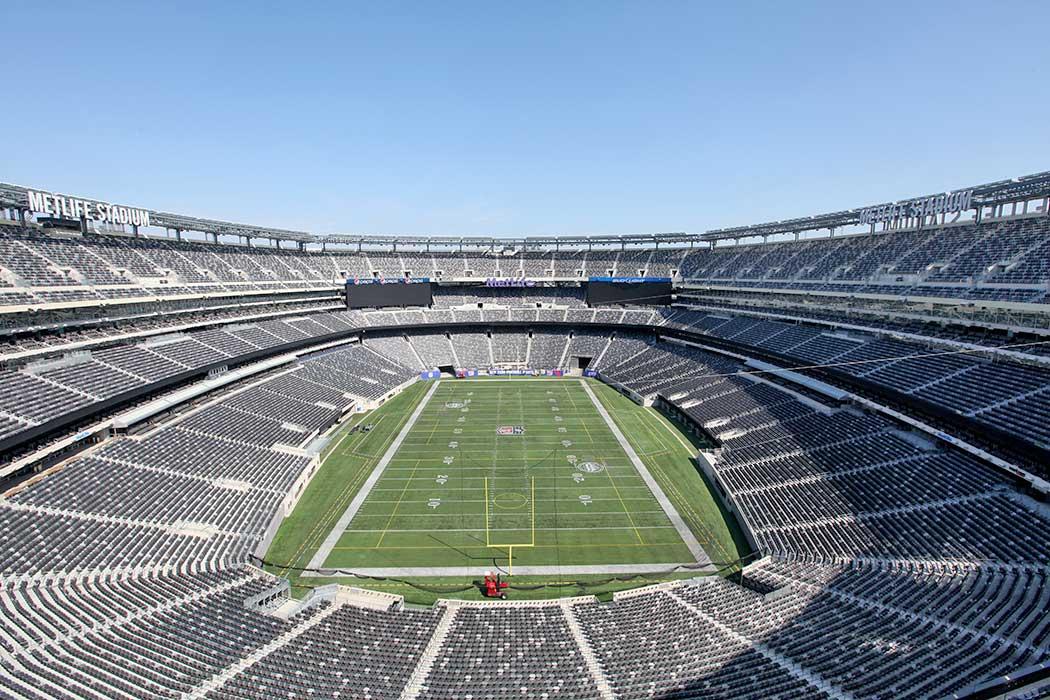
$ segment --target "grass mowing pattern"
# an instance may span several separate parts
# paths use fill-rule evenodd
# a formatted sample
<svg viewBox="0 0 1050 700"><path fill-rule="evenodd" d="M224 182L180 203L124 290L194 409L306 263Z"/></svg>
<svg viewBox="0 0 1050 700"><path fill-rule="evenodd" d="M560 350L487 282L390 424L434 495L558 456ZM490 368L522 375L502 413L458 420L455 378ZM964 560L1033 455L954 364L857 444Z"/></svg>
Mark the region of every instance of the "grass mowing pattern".
<svg viewBox="0 0 1050 700"><path fill-rule="evenodd" d="M371 422L377 426L371 433L338 434L327 454L326 459L293 513L284 521L268 552L267 559L294 567L304 567L371 472L430 385L421 381L365 417L355 418L354 423ZM649 408L638 406L612 389L596 381L590 385L703 546L716 562L733 561L747 552L747 546L731 517L725 514L690 459L696 450L686 446L690 441L670 421ZM515 575L514 584L524 586L551 585L537 590L513 592L515 599L542 598L594 593L602 598L618 590L694 575L690 573L640 575L607 582L608 576ZM302 595L309 587L337 582L404 595L409 602L426 605L441 597L478 597L476 592L440 594L421 591L404 583L352 578L340 579L303 577L285 568L271 567L271 572L291 578L297 595ZM464 393L483 386L501 385L505 391L539 390L545 400L547 391L577 380L548 380L533 382L514 380L446 380L442 386L452 385ZM453 587L470 582L478 576L456 576L448 577L407 577L422 584ZM455 415L476 418L479 413L472 399L470 412ZM559 439L569 439L565 415ZM515 551L516 565L519 561L521 551ZM378 566L370 558L367 566Z"/></svg>
<svg viewBox="0 0 1050 700"><path fill-rule="evenodd" d="M494 558L506 568L513 544L514 566L555 566L692 562L688 549L577 381L443 381L324 564L332 568L411 567L465 567L482 571ZM513 434L498 435L500 426Z"/></svg>
<svg viewBox="0 0 1050 700"><path fill-rule="evenodd" d="M325 459L293 511L282 523L267 552L267 560L285 565L267 569L278 575L296 578L289 569L306 567L310 559L358 491L404 424L415 406L429 387L423 382L417 382L376 410L364 415L356 416L339 431L321 457ZM352 426L373 422L375 427L369 432L348 433Z"/></svg>
<svg viewBox="0 0 1050 700"><path fill-rule="evenodd" d="M701 445L687 433L679 429L673 421L651 408L643 407L624 397L613 388L599 382L593 382L592 388L622 432L626 435L637 453L706 552L717 565L729 564L745 556L750 548L735 518L724 507L712 490L716 487L709 483L694 462L694 456Z"/></svg>

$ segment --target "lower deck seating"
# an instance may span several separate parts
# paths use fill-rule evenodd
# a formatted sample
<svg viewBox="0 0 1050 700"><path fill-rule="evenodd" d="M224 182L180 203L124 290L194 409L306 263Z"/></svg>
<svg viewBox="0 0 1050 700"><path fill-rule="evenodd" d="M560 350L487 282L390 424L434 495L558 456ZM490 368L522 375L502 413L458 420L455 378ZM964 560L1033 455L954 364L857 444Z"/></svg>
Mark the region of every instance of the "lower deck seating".
<svg viewBox="0 0 1050 700"><path fill-rule="evenodd" d="M310 461L284 446L328 427L354 402L385 396L418 374L400 361L417 340L349 345L322 352L259 383L177 416L145 435L120 437L0 503L0 690L22 698L265 697L597 697L872 698L943 698L975 681L1050 660L1050 548L1046 510L977 461L855 408L818 404L741 374L736 360L640 335L591 333L500 336L450 333L419 342L421 347L480 355L519 347L548 356L589 357L605 376L635 391L658 394L721 439L722 447L712 469L767 557L745 570L745 586L717 576L629 593L605 604L592 600L438 607L426 610L372 610L335 596L284 620L244 602L273 588L277 580L245 565L283 498ZM1012 390L1032 389L1019 374ZM887 358L875 347L868 357Z"/></svg>

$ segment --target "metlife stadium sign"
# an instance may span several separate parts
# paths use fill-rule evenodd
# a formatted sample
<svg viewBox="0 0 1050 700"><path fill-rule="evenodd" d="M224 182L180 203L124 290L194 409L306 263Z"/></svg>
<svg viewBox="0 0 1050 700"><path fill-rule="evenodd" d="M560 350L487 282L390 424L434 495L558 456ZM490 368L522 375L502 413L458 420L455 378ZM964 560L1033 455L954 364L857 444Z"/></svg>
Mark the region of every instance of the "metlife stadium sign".
<svg viewBox="0 0 1050 700"><path fill-rule="evenodd" d="M957 213L971 208L973 189L963 191L862 209L859 215L859 224L883 223L903 218L918 218L935 215Z"/></svg>
<svg viewBox="0 0 1050 700"><path fill-rule="evenodd" d="M537 285L536 281L521 277L513 278L488 278L484 286L498 288L502 287L523 288L531 288Z"/></svg>
<svg viewBox="0 0 1050 700"><path fill-rule="evenodd" d="M408 284L418 284L429 283L430 279L426 277L378 278L362 278L355 277L347 279L347 285L385 285Z"/></svg>
<svg viewBox="0 0 1050 700"><path fill-rule="evenodd" d="M150 226L150 213L146 210L109 204L101 201L80 199L52 193L27 190L28 207L33 213L50 215L73 219L85 219L114 224L129 224L137 226Z"/></svg>

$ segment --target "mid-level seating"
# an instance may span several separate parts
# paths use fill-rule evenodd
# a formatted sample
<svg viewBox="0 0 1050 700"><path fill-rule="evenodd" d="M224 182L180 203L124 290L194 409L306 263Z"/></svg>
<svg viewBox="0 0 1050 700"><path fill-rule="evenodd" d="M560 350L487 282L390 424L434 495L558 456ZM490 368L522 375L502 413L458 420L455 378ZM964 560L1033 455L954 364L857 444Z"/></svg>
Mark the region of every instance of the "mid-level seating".
<svg viewBox="0 0 1050 700"><path fill-rule="evenodd" d="M331 347L182 412L141 435L120 436L0 502L0 689L23 698L266 697L565 697L922 698L947 696L972 683L1050 658L1050 547L1046 509L981 462L860 409L808 400L743 371L738 359L628 331L503 329L413 333L410 326L382 336L391 312L368 313L369 338ZM245 565L286 495L312 463L297 450L356 403L383 398L417 376L420 366L470 366L465 361L557 364L585 358L606 378L646 396L659 396L717 437L722 445L711 471L767 557L745 570L745 586L717 576L632 592L602 604L592 599L497 605L442 605L426 610L371 609L339 596L320 598L286 620L245 602L274 588L277 580ZM671 312L660 320L758 344L781 339L784 352L807 343L813 358L852 357L857 374L918 392L972 374L988 386L986 394L958 391L958 404L978 418L1017 404L1032 418L1041 408L1040 370L949 355L928 365L901 356L913 347L897 340L803 332L788 324ZM98 364L128 380L170 371L181 360L141 344L99 353L60 366L8 371L12 389L38 386L79 406L94 400L94 376L74 369ZM366 315L339 314L269 329L274 338L322 337L338 324L365 324ZM213 334L205 344L216 352L235 352L234 341ZM35 419L15 413L18 426Z"/></svg>

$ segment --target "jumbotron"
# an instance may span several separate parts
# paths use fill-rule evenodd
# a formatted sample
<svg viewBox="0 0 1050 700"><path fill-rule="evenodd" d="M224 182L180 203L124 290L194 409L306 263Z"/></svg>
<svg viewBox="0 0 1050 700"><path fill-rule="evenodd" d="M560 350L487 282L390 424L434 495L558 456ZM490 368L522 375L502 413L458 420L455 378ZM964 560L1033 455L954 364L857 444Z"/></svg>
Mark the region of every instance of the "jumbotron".
<svg viewBox="0 0 1050 700"><path fill-rule="evenodd" d="M39 188L0 184L0 539L0 696L15 698L939 698L1046 697L1050 683L1050 172L820 215L708 232L504 238L321 234L206 219Z"/></svg>

